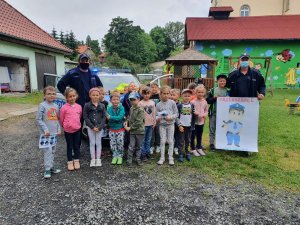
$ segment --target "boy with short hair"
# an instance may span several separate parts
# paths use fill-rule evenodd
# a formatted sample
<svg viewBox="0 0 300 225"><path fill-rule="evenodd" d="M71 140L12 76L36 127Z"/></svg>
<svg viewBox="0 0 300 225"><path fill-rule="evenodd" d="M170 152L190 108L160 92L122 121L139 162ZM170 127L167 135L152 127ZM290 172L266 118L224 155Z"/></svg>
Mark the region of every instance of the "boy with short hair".
<svg viewBox="0 0 300 225"><path fill-rule="evenodd" d="M128 166L132 165L132 160L134 152L136 152L136 160L138 165L142 165L141 158L141 150L144 137L144 129L145 124L144 119L144 110L143 108L139 106L139 100L140 98L138 93L136 92L131 92L129 96L129 99L132 105L130 109L128 121L128 123L124 122L125 129L130 132L130 140L127 159Z"/></svg>
<svg viewBox="0 0 300 225"><path fill-rule="evenodd" d="M215 141L216 121L216 116L217 98L220 97L224 97L229 95L227 88L226 90L226 85L227 77L225 74L221 74L217 76L217 87L211 88L206 99L207 103L210 104L209 111L208 110L209 122L209 134L210 150L214 150L215 148Z"/></svg>
<svg viewBox="0 0 300 225"><path fill-rule="evenodd" d="M43 136L48 137L51 135L61 135L61 129L59 121L59 107L53 102L56 98L56 89L52 86L45 87L43 92L44 94L45 101L39 104L38 111L36 117L36 121L40 131L40 135L45 135ZM56 143L53 145L42 149L44 154L44 169L45 167L44 178L51 178L51 173L58 173L62 170L55 168L54 163L54 157L56 149Z"/></svg>
<svg viewBox="0 0 300 225"><path fill-rule="evenodd" d="M179 102L180 94L180 89L171 89L170 94L170 99L174 101L175 101L176 105L177 106L179 106L177 105L181 103ZM177 155L178 155L178 139L175 137L177 137L179 133L178 126L175 125L175 130L174 137L175 135L174 144L174 154Z"/></svg>
<svg viewBox="0 0 300 225"><path fill-rule="evenodd" d="M184 147L187 161L191 161L191 156L189 152L189 148L191 140L191 133L192 131L195 127L195 118L196 120L194 113L194 105L190 103L190 98L192 94L192 90L188 89L184 89L182 92L182 103L181 103L177 105L179 117L176 120L176 126L178 127L178 131L176 134L175 139L177 140L178 146L179 156L178 160L179 162L183 162L184 161L183 152L183 147Z"/></svg>

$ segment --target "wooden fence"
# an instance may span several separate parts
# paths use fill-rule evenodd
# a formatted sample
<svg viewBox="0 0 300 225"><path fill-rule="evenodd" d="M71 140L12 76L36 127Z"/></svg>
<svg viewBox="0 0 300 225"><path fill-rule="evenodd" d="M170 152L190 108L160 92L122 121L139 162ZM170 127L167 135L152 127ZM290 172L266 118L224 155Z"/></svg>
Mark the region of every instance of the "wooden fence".
<svg viewBox="0 0 300 225"><path fill-rule="evenodd" d="M177 88L181 90L187 88L187 86L191 83L195 82L195 79L193 78L174 78L174 80L168 78L164 78L162 83L165 85L173 86L172 83L173 81L174 83L174 88ZM204 85L208 91L210 89L213 87L214 87L214 78L204 78L203 81Z"/></svg>

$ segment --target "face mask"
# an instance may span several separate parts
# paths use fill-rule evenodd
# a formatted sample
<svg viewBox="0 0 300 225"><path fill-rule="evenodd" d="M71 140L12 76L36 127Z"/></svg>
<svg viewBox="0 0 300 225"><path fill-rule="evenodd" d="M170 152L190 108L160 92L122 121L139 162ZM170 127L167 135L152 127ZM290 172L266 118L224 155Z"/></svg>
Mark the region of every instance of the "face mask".
<svg viewBox="0 0 300 225"><path fill-rule="evenodd" d="M244 68L249 66L249 61L241 61L240 64L240 66Z"/></svg>
<svg viewBox="0 0 300 225"><path fill-rule="evenodd" d="M89 67L89 63L80 63L80 68L84 70L87 70Z"/></svg>

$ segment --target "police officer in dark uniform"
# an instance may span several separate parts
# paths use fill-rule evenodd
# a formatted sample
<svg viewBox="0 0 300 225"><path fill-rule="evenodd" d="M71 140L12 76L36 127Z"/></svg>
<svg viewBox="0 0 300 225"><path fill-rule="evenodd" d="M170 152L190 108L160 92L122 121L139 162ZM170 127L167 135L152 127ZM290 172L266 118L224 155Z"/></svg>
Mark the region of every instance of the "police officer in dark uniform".
<svg viewBox="0 0 300 225"><path fill-rule="evenodd" d="M258 70L249 67L250 60L250 56L245 53L241 55L239 59L239 63L240 67L236 70L230 73L228 77L227 86L230 90L229 95L231 97L256 97L260 100L264 99L266 87L264 78Z"/></svg>
<svg viewBox="0 0 300 225"><path fill-rule="evenodd" d="M63 95L65 91L67 86L74 88L77 92L79 97L76 102L82 106L82 109L86 103L90 101L89 93L89 90L94 87L104 86L102 84L102 83L97 75L93 75L90 69L89 70L90 61L90 57L86 54L80 54L79 59L78 66L68 71L67 74L60 79L57 85L58 90L59 90Z"/></svg>

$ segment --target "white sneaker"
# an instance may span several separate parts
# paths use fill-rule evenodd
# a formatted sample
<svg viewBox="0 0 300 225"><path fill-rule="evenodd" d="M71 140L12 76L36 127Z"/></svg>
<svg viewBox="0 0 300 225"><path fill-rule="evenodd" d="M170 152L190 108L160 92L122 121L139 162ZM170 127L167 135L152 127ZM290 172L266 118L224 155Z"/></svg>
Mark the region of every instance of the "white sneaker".
<svg viewBox="0 0 300 225"><path fill-rule="evenodd" d="M95 167L96 165L96 160L95 159L91 159L90 163L90 167Z"/></svg>
<svg viewBox="0 0 300 225"><path fill-rule="evenodd" d="M178 155L178 148L175 147L174 150L174 154L177 155Z"/></svg>
<svg viewBox="0 0 300 225"><path fill-rule="evenodd" d="M192 150L191 153L195 156L197 157L201 155L195 150Z"/></svg>
<svg viewBox="0 0 300 225"><path fill-rule="evenodd" d="M201 156L205 156L206 155L202 149L197 149L197 151Z"/></svg>
<svg viewBox="0 0 300 225"><path fill-rule="evenodd" d="M151 147L150 150L150 151L151 156L154 152L154 147Z"/></svg>
<svg viewBox="0 0 300 225"><path fill-rule="evenodd" d="M169 165L174 165L174 159L173 158L169 158Z"/></svg>
<svg viewBox="0 0 300 225"><path fill-rule="evenodd" d="M161 158L160 159L157 163L159 165L163 165L163 164L165 160Z"/></svg>
<svg viewBox="0 0 300 225"><path fill-rule="evenodd" d="M95 162L95 166L97 167L101 167L102 166L101 159L96 159Z"/></svg>
<svg viewBox="0 0 300 225"><path fill-rule="evenodd" d="M161 151L159 146L157 146L156 149L156 153L160 153Z"/></svg>

